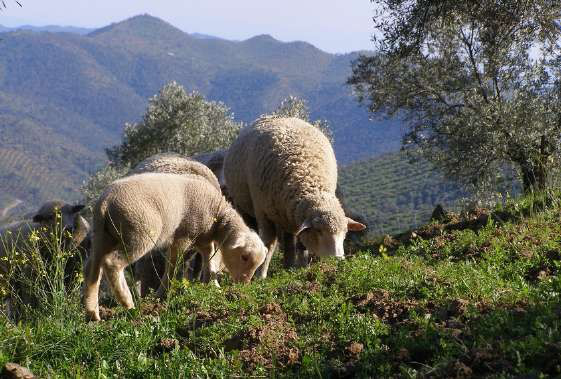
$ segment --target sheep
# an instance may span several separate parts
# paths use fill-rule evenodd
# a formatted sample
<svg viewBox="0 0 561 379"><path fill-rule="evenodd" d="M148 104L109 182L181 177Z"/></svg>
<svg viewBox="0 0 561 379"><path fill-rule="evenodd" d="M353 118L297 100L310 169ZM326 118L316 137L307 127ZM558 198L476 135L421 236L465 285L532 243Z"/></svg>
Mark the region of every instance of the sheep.
<svg viewBox="0 0 561 379"><path fill-rule="evenodd" d="M223 149L208 153L204 153L193 156L192 159L201 163L208 167L214 174L218 180L221 189L223 194L228 198L227 188L225 182L223 166L224 158L227 151Z"/></svg>
<svg viewBox="0 0 561 379"><path fill-rule="evenodd" d="M220 190L220 183L213 171L203 163L195 159L188 158L175 153L160 153L152 156L137 164L128 175L151 172L176 174L187 175L199 175L205 179L217 189Z"/></svg>
<svg viewBox="0 0 561 379"><path fill-rule="evenodd" d="M72 205L56 200L47 202L28 220L19 221L0 228L0 273L7 281L1 284L11 286L9 280L10 272L15 268L13 260L10 256L13 251L25 255L29 252L31 240L37 238L54 233L63 237L61 241L63 249L75 248L79 251L79 255L68 258L65 268L65 284L68 285L73 273L79 272L80 266L87 253L90 228L89 223L78 213L85 207L81 205ZM45 246L43 241L39 241L41 258L47 263L53 258L49 255L53 250ZM16 267L18 271L23 272L30 268L22 267ZM14 291L18 292L22 289L16 283Z"/></svg>
<svg viewBox="0 0 561 379"><path fill-rule="evenodd" d="M131 294L125 280L124 268L155 248L166 248L168 252L164 277L157 293L162 297L169 284L170 273L174 272L178 255L190 244L207 259L211 256L215 245L223 251L222 258L234 281L249 283L256 269L266 258L266 249L258 235L247 227L239 215L216 188L200 177L161 173L143 173L120 179L110 184L98 200L94 208L92 253L86 264L85 275L84 303L87 315L92 320L100 320L98 300L99 287L102 271L106 276L117 299L127 310L134 307Z"/></svg>
<svg viewBox="0 0 561 379"><path fill-rule="evenodd" d="M319 129L304 121L296 118L262 117L251 126L243 129L237 139L230 147L224 159L224 172L227 187L234 204L239 210L256 218L260 235L268 250L267 258L258 273L258 277L265 278L279 231L292 234L297 237L311 254L319 257L330 256L344 258L343 241L348 230L353 231L363 230L366 226L346 217L340 203L335 194L337 183L337 168L335 156L330 142Z"/></svg>
<svg viewBox="0 0 561 379"><path fill-rule="evenodd" d="M188 158L175 153L162 153L150 157L139 163L132 169L129 175L149 172L153 172L186 175L197 175L205 179L218 190L222 190L217 178L211 169L203 164L193 159ZM134 270L135 276L140 282L140 291L141 296L145 296L150 289L157 289L160 283L160 279L163 274L165 263L165 258L162 251L156 251L139 259L134 265ZM188 254L189 262L191 266L189 269L196 277L202 270L202 282L212 282L214 285L219 286L217 278L221 267L221 253L218 249L212 257L212 262L201 262L200 255Z"/></svg>

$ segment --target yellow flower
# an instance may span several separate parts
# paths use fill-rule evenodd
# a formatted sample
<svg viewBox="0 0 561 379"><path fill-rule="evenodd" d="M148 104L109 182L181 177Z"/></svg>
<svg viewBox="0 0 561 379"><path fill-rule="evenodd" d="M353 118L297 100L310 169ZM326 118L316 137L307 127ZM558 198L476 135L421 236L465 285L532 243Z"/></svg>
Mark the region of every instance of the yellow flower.
<svg viewBox="0 0 561 379"><path fill-rule="evenodd" d="M37 231L33 230L30 235L29 238L29 240L33 243L39 242L40 238L37 233Z"/></svg>

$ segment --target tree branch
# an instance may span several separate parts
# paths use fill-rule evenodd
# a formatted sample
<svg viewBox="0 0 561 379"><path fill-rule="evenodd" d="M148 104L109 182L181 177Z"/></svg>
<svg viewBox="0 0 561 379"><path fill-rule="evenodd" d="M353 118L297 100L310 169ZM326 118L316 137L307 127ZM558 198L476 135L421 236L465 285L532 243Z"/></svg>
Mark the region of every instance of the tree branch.
<svg viewBox="0 0 561 379"><path fill-rule="evenodd" d="M479 72L477 66L474 55L472 43L469 41L461 26L460 28L460 32L462 36L462 42L465 44L469 59L473 69L473 74L479 84L481 94L483 97L486 103L490 103ZM472 27L472 37L473 35L473 25Z"/></svg>

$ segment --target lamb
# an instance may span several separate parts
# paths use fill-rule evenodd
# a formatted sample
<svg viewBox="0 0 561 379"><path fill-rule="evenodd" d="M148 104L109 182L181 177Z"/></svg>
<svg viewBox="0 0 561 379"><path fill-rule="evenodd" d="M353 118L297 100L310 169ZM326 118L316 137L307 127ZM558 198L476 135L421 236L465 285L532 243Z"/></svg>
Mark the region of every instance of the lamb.
<svg viewBox="0 0 561 379"><path fill-rule="evenodd" d="M218 190L222 190L217 178L211 169L203 164L193 159L188 158L175 153L163 153L149 157L135 166L128 175L150 172L165 173L185 175L197 175L205 179ZM135 277L139 279L141 296L145 296L150 289L157 289L160 283L160 279L163 274L165 263L165 258L162 251L154 251L153 253L145 256L138 260L134 265ZM217 277L223 266L221 259L221 253L218 249L212 256L211 262L201 262L200 255L188 254L190 269L195 277L202 271L202 282L211 282L219 287Z"/></svg>
<svg viewBox="0 0 561 379"><path fill-rule="evenodd" d="M150 157L139 163L133 168L129 174L135 174L151 172L176 174L185 175L197 175L202 177L220 191L220 183L213 171L202 162L179 155L175 153L162 153Z"/></svg>
<svg viewBox="0 0 561 379"><path fill-rule="evenodd" d="M89 238L90 227L88 223L79 213L84 207L83 205L72 205L56 200L45 203L30 220L25 220L10 224L0 229L0 272L0 276L9 280L10 272L14 269L13 262L10 256L13 251L25 255L29 253L32 236L45 236L52 232L63 237L61 241L63 249L75 248L79 251L79 255L68 258L65 269L65 284L69 284L72 274L80 270L81 263L87 253ZM47 263L53 258L47 254L53 249L45 248L40 245L41 258ZM18 293L21 285L5 282L1 285L16 286L12 289ZM26 272L27 267L17 267L18 271Z"/></svg>
<svg viewBox="0 0 561 379"><path fill-rule="evenodd" d="M223 261L235 282L249 282L258 266L262 264L267 254L266 249L258 235L247 227L239 215L216 188L200 177L161 173L144 173L119 179L108 186L95 205L93 226L94 230L93 248L85 269L84 303L88 317L93 320L100 320L98 300L99 286L102 272L106 274L111 287L119 302L128 310L134 307L132 297L124 276L125 267L155 248L168 248L165 273L158 292L161 297L168 288L170 273L174 272L178 255L190 244L207 259L211 256L215 245L222 250Z"/></svg>
<svg viewBox="0 0 561 379"><path fill-rule="evenodd" d="M278 234L287 232L297 237L312 255L344 257L343 242L348 230L353 231L363 230L366 226L346 217L340 203L335 194L337 183L337 168L335 156L331 144L321 131L303 120L295 118L261 117L250 127L244 129L229 149L224 160L224 171L227 187L234 204L239 210L256 218L260 235L268 250L267 257L258 275L265 279Z"/></svg>

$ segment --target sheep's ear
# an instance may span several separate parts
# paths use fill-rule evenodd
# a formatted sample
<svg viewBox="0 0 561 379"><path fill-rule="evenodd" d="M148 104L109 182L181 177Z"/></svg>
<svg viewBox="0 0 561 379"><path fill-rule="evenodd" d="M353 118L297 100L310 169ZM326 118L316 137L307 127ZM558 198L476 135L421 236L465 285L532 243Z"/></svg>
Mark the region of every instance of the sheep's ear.
<svg viewBox="0 0 561 379"><path fill-rule="evenodd" d="M366 229L366 225L363 224L352 219L347 217L348 226L347 224L348 230L349 231L357 232Z"/></svg>
<svg viewBox="0 0 561 379"><path fill-rule="evenodd" d="M306 219L298 229L295 233L295 237L296 237L305 230L312 228L312 223L311 219Z"/></svg>
<svg viewBox="0 0 561 379"><path fill-rule="evenodd" d="M85 206L86 205L78 204L80 205L76 205L72 206L71 211L72 215L74 213L80 212Z"/></svg>
<svg viewBox="0 0 561 379"><path fill-rule="evenodd" d="M245 239L240 237L237 237L234 241L230 246L231 249L236 249L245 246Z"/></svg>

